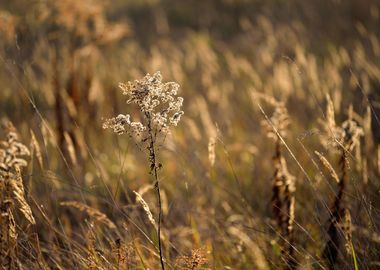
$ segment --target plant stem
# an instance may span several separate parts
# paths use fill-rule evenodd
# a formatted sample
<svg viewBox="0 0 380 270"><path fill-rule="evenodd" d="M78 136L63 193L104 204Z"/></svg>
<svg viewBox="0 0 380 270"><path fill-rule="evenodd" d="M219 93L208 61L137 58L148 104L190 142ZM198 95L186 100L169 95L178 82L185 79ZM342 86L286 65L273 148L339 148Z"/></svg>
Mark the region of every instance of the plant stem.
<svg viewBox="0 0 380 270"><path fill-rule="evenodd" d="M155 187L157 195L158 205L159 209L158 226L157 230L158 244L160 261L162 270L165 270L162 251L161 234L162 212L162 206L160 190L160 185L156 161L156 153L154 145L154 141L155 142L151 124L150 117L149 118L148 128L149 134L149 151L150 169L153 174L155 181Z"/></svg>
<svg viewBox="0 0 380 270"><path fill-rule="evenodd" d="M164 266L162 250L161 236L161 232L162 214L162 205L160 191L160 184L157 172L157 166L154 166L154 176L156 181L155 186L156 184L157 197L159 210L158 227L157 233L159 250L160 256L160 261L162 269L163 270L165 270L165 266Z"/></svg>
<svg viewBox="0 0 380 270"><path fill-rule="evenodd" d="M339 252L340 244L340 234L339 224L341 223L343 214L346 208L345 196L344 195L349 176L348 171L347 157L346 150L342 148L339 162L341 169L341 176L340 181L338 185L338 193L335 199L332 211L331 212L330 223L328 231L329 239L324 250L323 254L327 261L328 265L328 269L335 269L335 264L337 261Z"/></svg>

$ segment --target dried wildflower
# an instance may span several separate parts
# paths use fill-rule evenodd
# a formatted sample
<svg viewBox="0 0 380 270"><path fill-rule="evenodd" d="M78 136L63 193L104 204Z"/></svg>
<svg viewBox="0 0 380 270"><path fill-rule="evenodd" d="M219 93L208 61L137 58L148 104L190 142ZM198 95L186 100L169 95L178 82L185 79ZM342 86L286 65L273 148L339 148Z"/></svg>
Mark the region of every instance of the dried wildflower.
<svg viewBox="0 0 380 270"><path fill-rule="evenodd" d="M158 161L158 144L157 140L160 135L166 135L170 126L177 126L184 112L181 110L183 103L183 98L177 96L179 85L174 82L163 83L160 71L152 75L148 74L142 79L126 83L122 83L118 86L122 89L123 95L128 96L127 104L135 104L139 108L142 118L141 122L137 121L133 122L130 115L119 114L117 117L106 120L103 124L103 129L111 128L116 133L120 135L125 133L141 139L141 143L145 144L148 151L148 156L150 167L150 173L154 178L154 184L157 196L157 201L159 210L157 226L158 247L161 269L165 269L162 247L161 236L161 224L163 212L158 171L162 166ZM148 206L139 194L135 192L137 199L142 205L151 223L156 224Z"/></svg>
<svg viewBox="0 0 380 270"><path fill-rule="evenodd" d="M116 133L120 135L126 133L139 136L148 131L149 127L154 130L159 132L163 131L164 132L168 131L169 126L177 126L184 112L181 110L183 102L183 98L177 96L179 85L174 82L163 83L161 73L157 71L154 75L147 74L143 79L125 83L120 83L119 86L122 90L123 94L128 97L127 104L136 104L142 114L143 118L143 122L133 122L129 114L124 115L120 113L117 117L106 120L103 125L103 129L111 128Z"/></svg>

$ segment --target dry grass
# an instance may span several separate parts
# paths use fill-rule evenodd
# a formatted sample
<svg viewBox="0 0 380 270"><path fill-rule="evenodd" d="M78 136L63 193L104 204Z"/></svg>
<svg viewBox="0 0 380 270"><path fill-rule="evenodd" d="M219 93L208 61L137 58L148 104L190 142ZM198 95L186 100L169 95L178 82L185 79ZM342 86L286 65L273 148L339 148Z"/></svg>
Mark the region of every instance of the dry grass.
<svg viewBox="0 0 380 270"><path fill-rule="evenodd" d="M380 135L380 5L362 0L305 2L297 0L293 3L267 1L260 4L250 1L186 1L173 4L174 0L114 1L85 0L37 1L14 0L0 3L0 120L5 123L0 130L0 268L9 269L337 269L376 269L380 263L379 219Z"/></svg>

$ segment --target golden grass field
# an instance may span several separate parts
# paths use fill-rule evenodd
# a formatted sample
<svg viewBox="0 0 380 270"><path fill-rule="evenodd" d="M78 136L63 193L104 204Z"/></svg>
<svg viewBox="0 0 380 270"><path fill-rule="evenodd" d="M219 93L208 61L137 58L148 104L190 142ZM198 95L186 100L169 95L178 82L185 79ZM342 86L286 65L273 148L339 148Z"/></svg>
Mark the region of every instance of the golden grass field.
<svg viewBox="0 0 380 270"><path fill-rule="evenodd" d="M243 0L103 0L70 0L52 1L2 0L0 7L0 269L316 269L380 269L380 3L368 0L273 1Z"/></svg>

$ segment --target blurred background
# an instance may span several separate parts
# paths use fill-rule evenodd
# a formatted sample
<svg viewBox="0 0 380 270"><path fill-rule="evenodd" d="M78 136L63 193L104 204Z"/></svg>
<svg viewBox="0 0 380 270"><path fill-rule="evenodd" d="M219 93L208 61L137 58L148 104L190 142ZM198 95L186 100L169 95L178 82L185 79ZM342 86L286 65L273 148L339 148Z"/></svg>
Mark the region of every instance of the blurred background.
<svg viewBox="0 0 380 270"><path fill-rule="evenodd" d="M11 120L20 133L24 144L33 146L39 154L30 160L23 179L27 197L38 224L28 227L21 216L17 220L20 231L18 239L20 263L38 268L67 269L124 269L116 266L114 243L121 239L124 244L128 269L158 269L155 230L132 191L140 192L155 217L158 212L147 157L134 140L102 129L103 120L120 114L137 113L137 109L127 104L118 83L142 78L147 73L161 72L164 81L176 81L181 87L179 95L184 97L184 115L180 123L169 135L160 151L163 205L163 239L168 265L174 269L280 269L288 267L281 258L281 237L276 228L271 209L274 145L262 123L266 119L259 106L269 118L280 101L288 109L290 125L285 139L288 146L283 150L289 172L295 177L295 244L298 269L324 269L322 253L328 234L329 207L333 204L336 185L314 154L317 149L338 169L338 157L331 147L323 147L323 125L326 121L327 94L331 97L338 126L350 116L365 130L360 145L350 156L350 180L346 191L352 220L352 240L359 269L377 269L380 265L379 209L380 205L380 2L367 0L271 1L251 0L114 0L50 1L2 0L0 6L0 118ZM59 203L74 200L100 211L116 226L99 225L89 211L79 211ZM341 254L340 269L355 269L351 255ZM198 268L183 266L199 257ZM95 261L95 268L88 265Z"/></svg>

